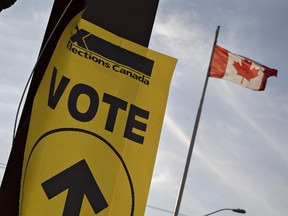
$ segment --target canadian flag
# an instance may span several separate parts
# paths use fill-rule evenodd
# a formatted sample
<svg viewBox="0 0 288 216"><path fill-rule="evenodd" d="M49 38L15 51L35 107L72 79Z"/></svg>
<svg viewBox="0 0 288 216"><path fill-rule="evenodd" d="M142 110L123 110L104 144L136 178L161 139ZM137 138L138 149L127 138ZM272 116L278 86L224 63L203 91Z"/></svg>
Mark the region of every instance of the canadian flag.
<svg viewBox="0 0 288 216"><path fill-rule="evenodd" d="M220 46L216 45L214 51L214 53L211 65L210 73L210 77L226 79L246 87L253 90L259 91L263 91L265 88L267 80L270 76L277 76L277 70L269 68L265 66L247 58L230 52Z"/></svg>

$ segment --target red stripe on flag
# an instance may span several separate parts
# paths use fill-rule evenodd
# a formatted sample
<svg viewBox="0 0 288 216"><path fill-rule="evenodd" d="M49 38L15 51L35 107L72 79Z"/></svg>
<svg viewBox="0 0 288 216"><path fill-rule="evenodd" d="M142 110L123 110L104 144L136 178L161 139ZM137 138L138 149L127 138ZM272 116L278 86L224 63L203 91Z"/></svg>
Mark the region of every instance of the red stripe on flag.
<svg viewBox="0 0 288 216"><path fill-rule="evenodd" d="M226 69L228 61L228 51L217 45L216 44L213 57L211 65L210 73L210 77L221 78L223 77L226 71Z"/></svg>
<svg viewBox="0 0 288 216"><path fill-rule="evenodd" d="M264 68L264 72L263 70L264 75L260 86L259 91L263 91L265 89L267 81L268 78L272 76L276 76L277 77L278 70L266 67L267 66L263 66Z"/></svg>

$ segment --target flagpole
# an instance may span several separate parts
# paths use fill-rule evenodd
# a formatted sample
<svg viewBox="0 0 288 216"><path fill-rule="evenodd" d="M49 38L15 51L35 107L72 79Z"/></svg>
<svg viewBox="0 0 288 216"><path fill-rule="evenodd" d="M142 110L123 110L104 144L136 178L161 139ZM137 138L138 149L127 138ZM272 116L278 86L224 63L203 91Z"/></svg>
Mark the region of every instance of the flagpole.
<svg viewBox="0 0 288 216"><path fill-rule="evenodd" d="M219 34L220 26L217 26L213 47L212 51L208 68L206 77L203 90L202 95L198 109L196 118L195 120L193 132L187 156L186 162L182 179L180 187L176 204L174 212L174 216L178 216L182 198L186 181L187 176L191 159L194 145L201 114L205 95L208 82L209 74L213 57L216 44L217 44L218 34Z"/></svg>

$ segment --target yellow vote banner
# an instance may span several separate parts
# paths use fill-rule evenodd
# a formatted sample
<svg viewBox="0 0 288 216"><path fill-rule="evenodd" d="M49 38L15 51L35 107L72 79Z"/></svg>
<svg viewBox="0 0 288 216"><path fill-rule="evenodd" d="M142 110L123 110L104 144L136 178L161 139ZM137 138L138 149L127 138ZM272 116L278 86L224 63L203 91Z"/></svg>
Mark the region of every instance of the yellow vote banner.
<svg viewBox="0 0 288 216"><path fill-rule="evenodd" d="M161 54L119 37L83 19L78 15L67 25L58 42L34 99L24 157L21 186L20 209L20 216L88 216L92 215L103 216L139 216L144 215L165 109L171 79L176 63L176 59Z"/></svg>

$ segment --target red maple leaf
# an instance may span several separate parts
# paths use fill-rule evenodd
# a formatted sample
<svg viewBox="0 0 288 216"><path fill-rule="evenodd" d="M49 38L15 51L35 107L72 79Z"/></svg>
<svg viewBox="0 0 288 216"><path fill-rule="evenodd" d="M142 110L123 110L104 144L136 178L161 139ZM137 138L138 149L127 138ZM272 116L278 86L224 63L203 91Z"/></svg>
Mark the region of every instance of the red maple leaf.
<svg viewBox="0 0 288 216"><path fill-rule="evenodd" d="M244 78L249 82L250 82L250 80L258 76L259 69L251 68L252 62L246 59L245 59L238 62L234 62L233 65L237 71L237 75L238 75L243 77L241 83L242 85Z"/></svg>

